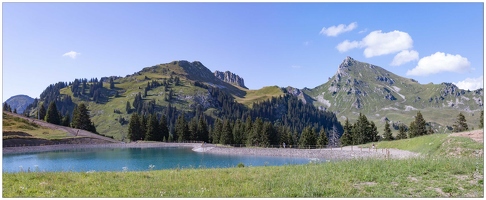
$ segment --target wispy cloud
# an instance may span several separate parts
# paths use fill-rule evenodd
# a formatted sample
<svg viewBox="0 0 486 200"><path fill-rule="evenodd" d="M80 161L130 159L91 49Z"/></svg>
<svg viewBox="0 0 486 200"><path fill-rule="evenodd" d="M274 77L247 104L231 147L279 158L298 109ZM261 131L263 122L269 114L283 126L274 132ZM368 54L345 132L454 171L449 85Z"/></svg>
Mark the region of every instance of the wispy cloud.
<svg viewBox="0 0 486 200"><path fill-rule="evenodd" d="M71 59L75 59L78 55L82 54L74 51L69 51L71 52L68 52L62 55L63 56L67 56L73 58Z"/></svg>
<svg viewBox="0 0 486 200"><path fill-rule="evenodd" d="M367 27L366 29L362 30L358 32L359 34L364 33L368 31Z"/></svg>
<svg viewBox="0 0 486 200"><path fill-rule="evenodd" d="M384 33L383 34L381 30L377 30L370 33L366 36L360 41L351 41L346 40L335 47L342 53L355 48L364 48L364 54L367 58L395 53L404 50L411 49L413 46L413 41L408 33L395 30L390 32Z"/></svg>
<svg viewBox="0 0 486 200"><path fill-rule="evenodd" d="M406 74L409 75L422 76L426 76L430 74L434 74L442 72L457 72L461 73L470 70L470 63L467 58L463 57L458 54L454 55L441 52L437 52L431 55L421 58L415 68L411 70L408 70Z"/></svg>
<svg viewBox="0 0 486 200"><path fill-rule="evenodd" d="M395 56L391 64L389 65L394 66L399 66L408 62L409 62L420 59L419 58L419 54L417 51L413 50L402 50L401 52L396 55Z"/></svg>
<svg viewBox="0 0 486 200"><path fill-rule="evenodd" d="M334 37L345 32L348 32L358 27L357 22L353 22L346 26L345 24L340 24L336 26L332 26L328 28L324 27L322 29L320 32L320 34L328 36L332 36Z"/></svg>
<svg viewBox="0 0 486 200"><path fill-rule="evenodd" d="M481 88L483 88L483 76L481 76L477 78L466 78L465 80L457 82L458 83L452 83L454 84L461 89L468 90L475 90Z"/></svg>
<svg viewBox="0 0 486 200"><path fill-rule="evenodd" d="M306 46L310 45L311 42L310 41L306 41L302 43L304 44L302 45Z"/></svg>

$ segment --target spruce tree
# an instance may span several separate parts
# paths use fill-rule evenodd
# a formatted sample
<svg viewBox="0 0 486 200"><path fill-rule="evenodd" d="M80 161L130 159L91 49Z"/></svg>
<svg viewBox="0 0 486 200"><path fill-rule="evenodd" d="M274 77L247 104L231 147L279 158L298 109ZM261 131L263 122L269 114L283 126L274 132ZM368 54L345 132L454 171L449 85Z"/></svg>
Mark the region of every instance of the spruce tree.
<svg viewBox="0 0 486 200"><path fill-rule="evenodd" d="M392 131L391 133L390 124L389 125L388 121L386 121L384 130L384 134L383 138L386 142L387 141L393 140Z"/></svg>
<svg viewBox="0 0 486 200"><path fill-rule="evenodd" d="M38 116L39 118L37 119L44 120L46 114L46 110L43 103L40 105L40 107L38 112Z"/></svg>
<svg viewBox="0 0 486 200"><path fill-rule="evenodd" d="M263 147L267 147L270 145L271 139L270 139L272 134L273 136L274 129L272 123L268 121L265 121L263 124L263 128L259 136L260 140L260 144L259 146Z"/></svg>
<svg viewBox="0 0 486 200"><path fill-rule="evenodd" d="M400 140L398 139L406 139L407 137L405 125L401 124L399 126L399 132L396 138L396 139Z"/></svg>
<svg viewBox="0 0 486 200"><path fill-rule="evenodd" d="M370 136L369 136L367 141L365 142L375 142L379 141L380 135L379 137L379 133L375 124L372 120L370 123L369 121L369 132Z"/></svg>
<svg viewBox="0 0 486 200"><path fill-rule="evenodd" d="M159 133L157 134L161 135L159 137L161 140L161 142L164 138L167 142L169 135L169 130L167 124L167 119L165 115L162 115L162 116L159 123Z"/></svg>
<svg viewBox="0 0 486 200"><path fill-rule="evenodd" d="M159 124L158 122L155 114L150 114L148 117L148 121L146 127L146 135L145 140L150 141L158 141L157 134L159 133L157 133L159 129L158 124Z"/></svg>
<svg viewBox="0 0 486 200"><path fill-rule="evenodd" d="M426 135L427 133L426 126L426 122L423 117L420 111L418 111L416 116L415 119L415 135L418 136Z"/></svg>
<svg viewBox="0 0 486 200"><path fill-rule="evenodd" d="M70 124L70 117L68 112L62 119L61 121L61 125L64 126L68 127Z"/></svg>
<svg viewBox="0 0 486 200"><path fill-rule="evenodd" d="M410 138L417 137L418 135L417 136L417 132L416 128L417 129L415 121L412 121L409 126L409 131L408 129L409 137Z"/></svg>
<svg viewBox="0 0 486 200"><path fill-rule="evenodd" d="M127 101L126 106L126 113L129 114L130 114L131 108L129 101Z"/></svg>
<svg viewBox="0 0 486 200"><path fill-rule="evenodd" d="M344 131L343 135L342 135L340 140L342 145L345 146L351 145L353 144L352 131L352 125L350 125L348 119L346 119L344 127L343 126Z"/></svg>
<svg viewBox="0 0 486 200"><path fill-rule="evenodd" d="M222 122L220 119L216 119L216 121L213 126L215 127L212 130L212 143L214 144L218 144L220 142L220 138L223 127L223 123Z"/></svg>
<svg viewBox="0 0 486 200"><path fill-rule="evenodd" d="M189 131L190 133L189 140L193 141L197 141L199 140L198 135L198 121L196 117L193 117L190 121L188 127L189 125Z"/></svg>
<svg viewBox="0 0 486 200"><path fill-rule="evenodd" d="M209 134L208 127L206 122L203 118L203 116L200 116L199 118L198 127L197 125L198 131L198 136L199 140L206 142L208 142L209 138Z"/></svg>
<svg viewBox="0 0 486 200"><path fill-rule="evenodd" d="M455 123L453 126L453 131L456 132L460 132L467 131L468 129L468 128L465 117L462 113L458 113L460 114L458 115Z"/></svg>
<svg viewBox="0 0 486 200"><path fill-rule="evenodd" d="M46 122L54 124L59 125L61 121L59 117L59 114L56 105L54 101L53 101L49 104L47 112L44 119Z"/></svg>
<svg viewBox="0 0 486 200"><path fill-rule="evenodd" d="M222 129L220 139L220 144L226 145L227 144L232 144L233 135L232 134L232 129L229 120L224 120Z"/></svg>
<svg viewBox="0 0 486 200"><path fill-rule="evenodd" d="M138 114L137 113L133 113L131 116L128 129L128 136L131 141L133 141L140 140L141 138L142 133L140 121L141 121Z"/></svg>
<svg viewBox="0 0 486 200"><path fill-rule="evenodd" d="M233 127L233 138L234 144L243 144L244 128L242 121L239 119L237 119Z"/></svg>
<svg viewBox="0 0 486 200"><path fill-rule="evenodd" d="M317 141L317 145L321 148L326 147L326 146L328 143L328 139L326 134L324 128L321 128Z"/></svg>
<svg viewBox="0 0 486 200"><path fill-rule="evenodd" d="M189 138L189 130L187 122L184 116L184 113L183 113L179 115L176 121L176 125L175 130L177 137L177 141L180 142L187 141Z"/></svg>
<svg viewBox="0 0 486 200"><path fill-rule="evenodd" d="M78 105L73 112L73 114L72 127L75 128L85 130L96 133L96 130L94 125L91 121L89 116L87 106L86 108L85 104L82 103Z"/></svg>
<svg viewBox="0 0 486 200"><path fill-rule="evenodd" d="M251 146L260 146L261 141L260 140L261 138L259 137L261 133L263 130L263 120L259 117L257 117L252 125L251 133L248 138L248 142L247 143Z"/></svg>

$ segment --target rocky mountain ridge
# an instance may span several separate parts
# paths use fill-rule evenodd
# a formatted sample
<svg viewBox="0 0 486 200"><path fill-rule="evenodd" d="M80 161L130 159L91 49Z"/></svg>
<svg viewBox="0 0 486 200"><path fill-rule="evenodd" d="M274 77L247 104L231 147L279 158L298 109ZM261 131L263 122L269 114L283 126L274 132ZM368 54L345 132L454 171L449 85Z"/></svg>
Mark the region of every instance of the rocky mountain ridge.
<svg viewBox="0 0 486 200"><path fill-rule="evenodd" d="M248 89L245 85L244 83L244 79L237 75L229 71L222 72L217 70L214 72L214 76L219 79L223 81L231 84L236 85L243 88Z"/></svg>

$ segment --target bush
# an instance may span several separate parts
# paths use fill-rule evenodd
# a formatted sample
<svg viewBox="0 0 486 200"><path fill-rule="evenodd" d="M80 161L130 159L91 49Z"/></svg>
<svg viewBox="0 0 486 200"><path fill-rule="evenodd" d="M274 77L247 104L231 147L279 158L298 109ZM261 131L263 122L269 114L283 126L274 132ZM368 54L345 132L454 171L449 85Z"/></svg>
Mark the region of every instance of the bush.
<svg viewBox="0 0 486 200"><path fill-rule="evenodd" d="M242 168L246 166L244 164L240 162L241 163L238 163L237 167L240 168Z"/></svg>

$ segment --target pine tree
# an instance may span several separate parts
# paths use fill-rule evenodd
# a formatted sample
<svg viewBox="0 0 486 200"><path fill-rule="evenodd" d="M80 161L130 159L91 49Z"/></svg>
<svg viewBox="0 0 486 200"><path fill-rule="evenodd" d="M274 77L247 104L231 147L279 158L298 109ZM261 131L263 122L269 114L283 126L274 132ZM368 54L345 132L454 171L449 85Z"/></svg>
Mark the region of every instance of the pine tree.
<svg viewBox="0 0 486 200"><path fill-rule="evenodd" d="M13 112L13 113L17 114L17 109L15 108Z"/></svg>
<svg viewBox="0 0 486 200"><path fill-rule="evenodd" d="M317 141L317 145L321 148L326 147L326 146L328 143L328 139L326 134L324 128L321 128Z"/></svg>
<svg viewBox="0 0 486 200"><path fill-rule="evenodd" d="M261 132L263 131L263 120L259 117L257 117L252 125L251 133L248 138L247 143L248 144L251 146L260 146L261 141L260 140L261 138L259 137Z"/></svg>
<svg viewBox="0 0 486 200"><path fill-rule="evenodd" d="M59 125L61 121L59 117L59 114L56 105L54 101L53 101L49 104L47 112L44 119L46 122L54 124Z"/></svg>
<svg viewBox="0 0 486 200"><path fill-rule="evenodd" d="M345 146L351 145L353 144L352 131L352 125L350 125L348 119L346 119L344 127L343 126L344 132L340 140L342 145Z"/></svg>
<svg viewBox="0 0 486 200"><path fill-rule="evenodd" d="M169 136L169 130L167 124L167 119L165 115L162 115L162 116L159 123L159 136L160 134L159 138L161 138L161 142L163 139L167 140Z"/></svg>
<svg viewBox="0 0 486 200"><path fill-rule="evenodd" d="M198 128L198 136L199 140L206 142L208 142L209 138L209 134L208 127L206 122L203 118L203 116L201 116L199 117Z"/></svg>
<svg viewBox="0 0 486 200"><path fill-rule="evenodd" d="M263 128L260 135L259 134L260 141L260 145L258 146L264 147L268 147L271 143L271 135L274 135L274 128L271 122L265 121L263 124Z"/></svg>
<svg viewBox="0 0 486 200"><path fill-rule="evenodd" d="M220 139L220 144L226 145L227 144L232 144L233 135L232 134L232 129L229 120L224 120L222 129Z"/></svg>
<svg viewBox="0 0 486 200"><path fill-rule="evenodd" d="M399 132L397 136L396 135L396 139L406 139L407 137L405 125L401 124L399 126Z"/></svg>
<svg viewBox="0 0 486 200"><path fill-rule="evenodd" d="M462 113L458 113L460 114L457 117L457 119L454 125L453 126L453 131L456 132L460 132L467 131L468 129L468 128L465 117Z"/></svg>
<svg viewBox="0 0 486 200"><path fill-rule="evenodd" d="M61 121L61 125L64 126L68 127L70 124L70 117L68 112L62 119Z"/></svg>
<svg viewBox="0 0 486 200"><path fill-rule="evenodd" d="M238 118L233 126L233 137L234 144L243 144L244 128L242 121L239 119Z"/></svg>
<svg viewBox="0 0 486 200"><path fill-rule="evenodd" d="M184 113L183 113L179 115L176 121L175 134L176 132L177 137L177 141L180 142L187 141L189 138L189 130L187 122L184 116Z"/></svg>
<svg viewBox="0 0 486 200"><path fill-rule="evenodd" d="M199 140L198 135L198 121L196 117L193 117L190 121L188 127L189 125L189 129L190 135L189 140L193 141L197 141Z"/></svg>
<svg viewBox="0 0 486 200"><path fill-rule="evenodd" d="M39 118L37 119L44 120L46 114L46 110L44 106L44 104L41 104L38 112L38 116Z"/></svg>
<svg viewBox="0 0 486 200"><path fill-rule="evenodd" d="M147 126L148 121L148 117L142 114L140 116L139 114L140 124L140 131L141 129L140 134L141 132L140 136L140 140L144 140L146 138Z"/></svg>
<svg viewBox="0 0 486 200"><path fill-rule="evenodd" d="M158 124L159 124L158 122L155 114L150 114L148 118L148 121L146 127L146 135L145 140L152 141L156 141L158 140L157 135L159 133L157 133L159 129Z"/></svg>
<svg viewBox="0 0 486 200"><path fill-rule="evenodd" d="M222 132L223 126L223 124L221 120L220 119L216 119L216 121L213 126L215 127L212 130L212 143L214 144L218 144L220 141L220 137Z"/></svg>
<svg viewBox="0 0 486 200"><path fill-rule="evenodd" d="M127 101L126 106L126 113L129 114L130 114L131 108L129 101Z"/></svg>
<svg viewBox="0 0 486 200"><path fill-rule="evenodd" d="M305 148L308 146L312 146L316 144L316 135L314 129L309 126L308 126L302 131L301 136L299 139L299 145L301 148Z"/></svg>
<svg viewBox="0 0 486 200"><path fill-rule="evenodd" d="M8 112L8 108L9 106L5 101L3 105L3 110L4 112Z"/></svg>
<svg viewBox="0 0 486 200"><path fill-rule="evenodd" d="M88 112L88 108L87 110L86 106L82 103L78 105L73 112L73 114L72 127L75 128L85 130L96 133L96 130L94 125L91 121Z"/></svg>
<svg viewBox="0 0 486 200"><path fill-rule="evenodd" d="M133 113L131 116L128 129L128 136L131 141L133 141L140 140L142 133L139 115L137 113Z"/></svg>
<svg viewBox="0 0 486 200"><path fill-rule="evenodd" d="M416 116L415 119L415 135L418 136L426 135L427 133L426 126L426 122L423 117L420 111L418 111Z"/></svg>
<svg viewBox="0 0 486 200"><path fill-rule="evenodd" d="M417 133L416 129L417 129L415 121L412 121L409 126L409 131L408 129L409 137L410 138L416 137L418 136Z"/></svg>
<svg viewBox="0 0 486 200"><path fill-rule="evenodd" d="M390 124L389 125L388 121L386 121L384 130L384 134L383 138L386 142L387 141L393 140L392 131L391 133Z"/></svg>
<svg viewBox="0 0 486 200"><path fill-rule="evenodd" d="M379 141L380 138L379 133L375 124L372 120L369 124L370 124L369 130L370 136L369 136L367 141L365 142L375 142Z"/></svg>

